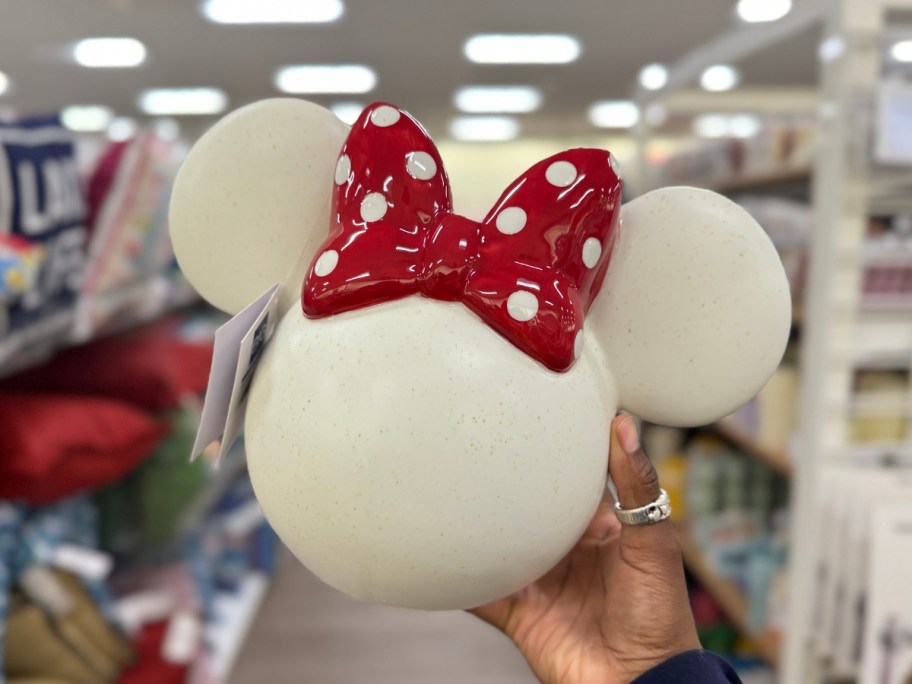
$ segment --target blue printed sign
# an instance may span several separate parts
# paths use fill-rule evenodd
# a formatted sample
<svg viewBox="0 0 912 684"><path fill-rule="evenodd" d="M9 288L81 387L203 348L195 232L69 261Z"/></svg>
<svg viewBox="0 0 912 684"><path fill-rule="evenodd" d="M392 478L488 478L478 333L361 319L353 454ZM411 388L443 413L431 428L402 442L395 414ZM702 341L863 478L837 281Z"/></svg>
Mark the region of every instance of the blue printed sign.
<svg viewBox="0 0 912 684"><path fill-rule="evenodd" d="M0 124L0 236L13 235L43 248L44 259L34 283L19 296L0 302L0 365L21 350L36 345L50 344L66 335L73 321L74 309L84 267L86 238L86 205L75 153L73 134L61 126L56 117L24 121L14 125Z"/></svg>

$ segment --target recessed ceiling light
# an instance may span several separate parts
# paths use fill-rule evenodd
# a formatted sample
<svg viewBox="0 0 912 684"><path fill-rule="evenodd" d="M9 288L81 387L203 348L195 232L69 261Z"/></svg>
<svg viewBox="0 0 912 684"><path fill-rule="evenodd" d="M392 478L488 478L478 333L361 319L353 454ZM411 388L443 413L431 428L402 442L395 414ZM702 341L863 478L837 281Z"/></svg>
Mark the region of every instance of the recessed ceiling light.
<svg viewBox="0 0 912 684"><path fill-rule="evenodd" d="M141 93L138 104L141 110L150 115L169 115L173 116L182 115L211 115L223 112L227 106L228 100L227 95L220 89L209 87L193 88L155 89L147 90Z"/></svg>
<svg viewBox="0 0 912 684"><path fill-rule="evenodd" d="M830 62L838 58L844 53L845 47L845 42L842 37L838 35L833 35L821 42L818 47L818 57L820 61L825 63ZM912 41L909 46L912 47ZM912 49L909 53L912 54Z"/></svg>
<svg viewBox="0 0 912 684"><path fill-rule="evenodd" d="M739 0L737 7L737 13L742 20L749 23L769 22L778 20L786 16L792 10L792 0Z"/></svg>
<svg viewBox="0 0 912 684"><path fill-rule="evenodd" d="M213 22L227 24L284 23L322 23L335 21L341 17L344 12L344 6L342 0L246 0L206 0L202 6L203 15Z"/></svg>
<svg viewBox="0 0 912 684"><path fill-rule="evenodd" d="M693 124L694 133L700 137L711 138L733 137L738 138L750 138L755 136L760 132L762 125L760 118L754 115L746 114L727 115L723 114L705 114L695 118Z"/></svg>
<svg viewBox="0 0 912 684"><path fill-rule="evenodd" d="M726 137L729 133L729 124L728 119L725 115L717 114L705 114L699 116L694 119L693 126L694 133L700 137L709 138L719 138Z"/></svg>
<svg viewBox="0 0 912 684"><path fill-rule="evenodd" d="M69 130L84 132L93 132L106 130L114 115L109 107L98 105L77 105L64 108L61 112L61 121Z"/></svg>
<svg viewBox="0 0 912 684"><path fill-rule="evenodd" d="M4 94L8 90L10 83L10 81L7 75L0 70L0 95Z"/></svg>
<svg viewBox="0 0 912 684"><path fill-rule="evenodd" d="M542 98L541 92L536 88L529 86L469 86L460 89L455 95L454 102L458 109L467 113L525 113L534 111L541 106Z"/></svg>
<svg viewBox="0 0 912 684"><path fill-rule="evenodd" d="M376 86L377 78L375 72L370 67L362 65L293 65L280 68L275 75L274 82L277 88L285 93L302 94L365 93L370 91Z"/></svg>
<svg viewBox="0 0 912 684"><path fill-rule="evenodd" d="M668 78L668 70L663 64L653 63L642 68L639 74L639 81L642 87L648 90L660 90L667 84Z"/></svg>
<svg viewBox="0 0 912 684"><path fill-rule="evenodd" d="M137 66L145 60L146 54L146 49L142 42L134 38L119 37L117 38L90 38L79 41L73 49L73 55L76 62L85 67L98 68L124 68Z"/></svg>
<svg viewBox="0 0 912 684"><path fill-rule="evenodd" d="M136 133L138 129L137 123L134 119L127 117L117 117L111 121L107 128L107 135L110 140L117 142L125 141L131 139Z"/></svg>
<svg viewBox="0 0 912 684"><path fill-rule="evenodd" d="M581 52L581 44L575 36L559 34L479 34L469 38L464 45L464 54L471 62L494 64L560 64L572 62L578 58Z"/></svg>
<svg viewBox="0 0 912 684"><path fill-rule="evenodd" d="M738 138L750 138L755 136L760 132L762 125L760 119L754 115L735 115L730 118L729 127L732 136Z"/></svg>
<svg viewBox="0 0 912 684"><path fill-rule="evenodd" d="M503 116L466 116L453 119L450 125L450 133L455 139L465 141L506 141L516 138L519 133L519 124L515 118Z"/></svg>
<svg viewBox="0 0 912 684"><path fill-rule="evenodd" d="M155 120L153 124L153 131L157 137L165 141L175 141L179 138L181 130L180 125L175 119L168 117Z"/></svg>
<svg viewBox="0 0 912 684"><path fill-rule="evenodd" d="M715 92L727 91L733 88L738 84L740 77L738 71L733 67L729 65L715 65L709 67L702 73L700 81L701 85L705 90Z"/></svg>
<svg viewBox="0 0 912 684"><path fill-rule="evenodd" d="M904 40L896 42L892 46L890 52L893 59L899 62L907 63L912 62L912 40Z"/></svg>
<svg viewBox="0 0 912 684"><path fill-rule="evenodd" d="M589 109L589 119L594 126L605 128L631 128L639 122L639 110L636 104L630 101L621 100L595 102Z"/></svg>

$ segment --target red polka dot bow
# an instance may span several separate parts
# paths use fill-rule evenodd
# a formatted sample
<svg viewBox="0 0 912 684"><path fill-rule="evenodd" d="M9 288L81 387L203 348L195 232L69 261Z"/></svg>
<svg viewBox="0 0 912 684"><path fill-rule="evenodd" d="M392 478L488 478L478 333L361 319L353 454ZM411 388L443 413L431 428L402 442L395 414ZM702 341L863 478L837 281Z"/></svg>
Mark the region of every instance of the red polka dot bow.
<svg viewBox="0 0 912 684"><path fill-rule="evenodd" d="M317 253L303 285L302 302L305 315L317 318L415 294L448 301L459 300L507 340L555 372L568 370L581 350L584 318L604 278L620 212L622 185L611 154L600 149L573 149L538 162L509 186L481 224L453 213L449 184L439 153L424 129L404 111L381 102L369 106L355 123L336 163L331 232Z"/></svg>

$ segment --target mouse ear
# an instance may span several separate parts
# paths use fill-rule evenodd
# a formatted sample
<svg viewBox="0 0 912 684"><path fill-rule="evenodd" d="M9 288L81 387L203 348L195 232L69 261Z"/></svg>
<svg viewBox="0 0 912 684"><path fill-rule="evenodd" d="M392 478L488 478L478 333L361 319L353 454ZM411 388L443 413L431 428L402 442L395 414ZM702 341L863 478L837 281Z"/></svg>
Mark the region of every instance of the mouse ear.
<svg viewBox="0 0 912 684"><path fill-rule="evenodd" d="M588 325L601 343L618 386L620 406L647 420L673 426L692 426L708 423L729 413L755 395L774 372L785 350L791 323L790 293L784 270L771 240L749 214L731 201L710 191L681 187L655 190L623 206L621 225L601 294L593 304Z"/></svg>
<svg viewBox="0 0 912 684"><path fill-rule="evenodd" d="M229 313L237 313L275 282L283 283L280 304L284 310L298 298L304 275L317 245L327 234L335 165L349 128L325 108L302 100L282 98L261 101L234 111L215 124L193 147L175 179L169 218L172 240L179 265L197 291L215 306Z"/></svg>

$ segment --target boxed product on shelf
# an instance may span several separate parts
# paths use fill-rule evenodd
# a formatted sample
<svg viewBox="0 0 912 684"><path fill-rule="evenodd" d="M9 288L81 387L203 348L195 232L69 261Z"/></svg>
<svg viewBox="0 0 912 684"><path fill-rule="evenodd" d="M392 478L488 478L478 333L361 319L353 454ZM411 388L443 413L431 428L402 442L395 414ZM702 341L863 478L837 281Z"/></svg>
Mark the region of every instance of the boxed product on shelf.
<svg viewBox="0 0 912 684"><path fill-rule="evenodd" d="M878 505L873 513L871 523L867 589L866 622L864 630L861 666L859 684L907 684L912 678L912 584L908 581L912 574L912 501L897 505Z"/></svg>
<svg viewBox="0 0 912 684"><path fill-rule="evenodd" d="M57 116L22 120L16 123L0 123L0 188L6 189L0 196L0 235L15 237L16 246L6 238L5 250L7 263L3 270L7 285L4 296L0 297L0 367L14 362L22 366L30 359L39 359L67 338L73 325L79 288L84 269L87 236L86 209L76 157L74 134L62 126ZM18 253L19 266L10 264L13 251Z"/></svg>
<svg viewBox="0 0 912 684"><path fill-rule="evenodd" d="M907 399L909 388L909 370L859 370L855 375L852 399L850 407L849 438L853 443L900 443L905 437L908 418Z"/></svg>
<svg viewBox="0 0 912 684"><path fill-rule="evenodd" d="M669 494L680 531L685 537L685 561L698 564L693 568L699 577L710 573L713 585L718 584L728 610L735 613L736 623L755 637L769 632L771 615L781 625L781 588L786 556L786 544L788 484L784 476L770 468L768 464L739 452L718 438L706 433L692 437L682 450L669 449L655 459L660 481ZM660 440L650 437L651 428L644 433L644 442L651 446L661 442L674 444L673 438L660 428Z"/></svg>
<svg viewBox="0 0 912 684"><path fill-rule="evenodd" d="M179 278L167 229L167 209L171 186L180 162L179 146L147 131L141 131L129 141L111 143L98 160L89 180L88 191L90 240L87 249L87 265L81 288L74 335L76 339L86 339L106 329L148 319L167 304L168 291Z"/></svg>

